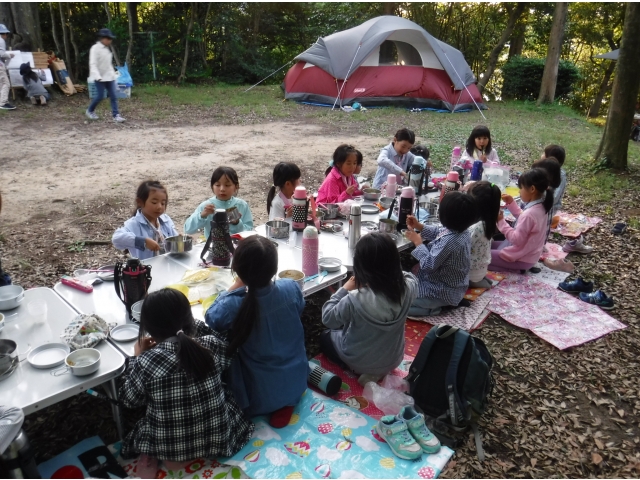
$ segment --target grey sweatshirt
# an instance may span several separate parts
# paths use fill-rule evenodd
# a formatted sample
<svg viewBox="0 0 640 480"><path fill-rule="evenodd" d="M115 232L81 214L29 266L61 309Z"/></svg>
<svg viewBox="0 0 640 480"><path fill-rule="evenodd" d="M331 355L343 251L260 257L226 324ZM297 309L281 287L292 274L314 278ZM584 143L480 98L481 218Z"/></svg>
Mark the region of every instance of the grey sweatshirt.
<svg viewBox="0 0 640 480"><path fill-rule="evenodd" d="M349 292L342 287L323 305L322 318L323 324L332 330L331 337L334 346L339 356L351 369L360 374L385 375L400 364L403 359L405 342L405 322L408 310L418 294L418 281L411 273L403 272L406 288L401 304L390 303L384 295L377 295L367 287Z"/></svg>
<svg viewBox="0 0 640 480"><path fill-rule="evenodd" d="M40 71L35 71L39 78L38 78L37 82L30 78L28 82L25 80L26 76L23 76L23 84L25 89L27 93L27 97L35 97L48 94L48 93L42 82L42 81L46 80L46 75Z"/></svg>

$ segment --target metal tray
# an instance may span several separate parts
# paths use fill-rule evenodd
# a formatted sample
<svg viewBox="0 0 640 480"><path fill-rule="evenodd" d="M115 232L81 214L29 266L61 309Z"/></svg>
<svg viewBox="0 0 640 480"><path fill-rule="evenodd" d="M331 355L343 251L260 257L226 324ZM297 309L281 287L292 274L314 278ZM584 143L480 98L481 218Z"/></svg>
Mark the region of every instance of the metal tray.
<svg viewBox="0 0 640 480"><path fill-rule="evenodd" d="M119 342L127 342L132 341L137 339L139 334L139 326L135 324L125 324L114 327L110 332L110 336L114 341Z"/></svg>
<svg viewBox="0 0 640 480"><path fill-rule="evenodd" d="M47 369L55 367L64 363L66 357L70 352L70 348L67 344L61 343L48 343L39 346L30 351L27 357L27 361L35 368L42 369Z"/></svg>
<svg viewBox="0 0 640 480"><path fill-rule="evenodd" d="M339 258L329 257L322 257L318 259L318 266L320 270L325 270L328 272L332 272L340 270L342 263Z"/></svg>

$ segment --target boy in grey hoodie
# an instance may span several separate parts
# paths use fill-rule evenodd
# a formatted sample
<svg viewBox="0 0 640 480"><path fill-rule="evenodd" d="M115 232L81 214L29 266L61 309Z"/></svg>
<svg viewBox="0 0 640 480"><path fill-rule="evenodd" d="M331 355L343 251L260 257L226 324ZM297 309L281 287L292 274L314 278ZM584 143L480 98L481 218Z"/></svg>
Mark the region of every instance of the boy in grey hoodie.
<svg viewBox="0 0 640 480"><path fill-rule="evenodd" d="M413 275L401 270L399 255L395 244L386 234L372 233L360 238L354 254L354 275L323 306L322 323L331 329L321 335L320 348L330 361L347 367L357 373L382 376L390 372L402 362L405 344L404 337L407 313L418 292L418 281Z"/></svg>

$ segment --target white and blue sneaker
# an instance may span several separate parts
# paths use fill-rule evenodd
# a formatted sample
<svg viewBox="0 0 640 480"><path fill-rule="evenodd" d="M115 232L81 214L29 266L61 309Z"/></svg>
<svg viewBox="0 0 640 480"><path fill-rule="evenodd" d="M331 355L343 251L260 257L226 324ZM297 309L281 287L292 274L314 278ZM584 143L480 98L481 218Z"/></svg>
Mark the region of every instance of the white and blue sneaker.
<svg viewBox="0 0 640 480"><path fill-rule="evenodd" d="M395 455L402 459L413 460L421 457L423 451L421 447L414 439L409 432L406 422L402 419L392 415L388 415L382 417L376 426L377 432L387 443Z"/></svg>
<svg viewBox="0 0 640 480"><path fill-rule="evenodd" d="M417 412L413 406L404 406L398 414L398 419L404 420L411 435L426 454L432 454L436 453L440 450L441 445L438 439L426 426L423 414Z"/></svg>

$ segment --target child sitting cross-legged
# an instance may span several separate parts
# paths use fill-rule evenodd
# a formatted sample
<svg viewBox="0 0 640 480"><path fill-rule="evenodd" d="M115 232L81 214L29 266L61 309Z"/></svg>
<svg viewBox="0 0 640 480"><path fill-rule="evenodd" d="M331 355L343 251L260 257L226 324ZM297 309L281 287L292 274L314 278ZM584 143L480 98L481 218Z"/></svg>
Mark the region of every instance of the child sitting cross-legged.
<svg viewBox="0 0 640 480"><path fill-rule="evenodd" d="M412 216L407 216L407 225L409 229L406 236L416 247L411 255L419 261L418 278L418 296L407 313L414 317L438 315L444 306L458 306L463 299L469 284L470 256L470 234L467 229L478 220L477 206L473 198L460 192L450 192L445 195L440 203L439 218L442 226L431 225L425 226Z"/></svg>
<svg viewBox="0 0 640 480"><path fill-rule="evenodd" d="M136 475L142 478L156 478L158 460L162 460L168 469L178 469L198 458L229 457L241 449L251 438L254 427L244 414L223 382L222 375L231 363L225 339L202 323L193 319L190 303L184 294L176 290L163 289L148 295L141 308L139 339L134 348L135 356L128 359L120 394L121 402L128 408L146 407L146 414L126 437L122 444L122 458L132 458L140 454Z"/></svg>

